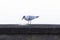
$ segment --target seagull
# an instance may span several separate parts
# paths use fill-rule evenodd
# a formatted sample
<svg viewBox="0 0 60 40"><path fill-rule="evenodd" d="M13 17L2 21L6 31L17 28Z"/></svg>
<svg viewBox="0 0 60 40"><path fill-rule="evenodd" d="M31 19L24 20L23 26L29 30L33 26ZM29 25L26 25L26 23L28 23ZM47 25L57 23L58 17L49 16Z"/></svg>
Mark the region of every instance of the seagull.
<svg viewBox="0 0 60 40"><path fill-rule="evenodd" d="M30 24L31 24L31 20L38 18L40 16L23 16L22 19L23 21L23 19L29 22L27 23Z"/></svg>

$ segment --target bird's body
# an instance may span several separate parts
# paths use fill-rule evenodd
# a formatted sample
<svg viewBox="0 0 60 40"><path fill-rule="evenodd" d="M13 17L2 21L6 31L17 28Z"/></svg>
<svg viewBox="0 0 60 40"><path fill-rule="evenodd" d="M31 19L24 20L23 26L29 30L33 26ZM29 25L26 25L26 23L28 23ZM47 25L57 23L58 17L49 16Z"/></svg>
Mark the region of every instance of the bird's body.
<svg viewBox="0 0 60 40"><path fill-rule="evenodd" d="M29 20L31 25L31 20L38 18L40 16L23 16L22 20L23 19L26 19L24 20L28 21L29 24Z"/></svg>
<svg viewBox="0 0 60 40"><path fill-rule="evenodd" d="M25 18L24 19L28 21L32 20L38 17L36 16L25 16Z"/></svg>

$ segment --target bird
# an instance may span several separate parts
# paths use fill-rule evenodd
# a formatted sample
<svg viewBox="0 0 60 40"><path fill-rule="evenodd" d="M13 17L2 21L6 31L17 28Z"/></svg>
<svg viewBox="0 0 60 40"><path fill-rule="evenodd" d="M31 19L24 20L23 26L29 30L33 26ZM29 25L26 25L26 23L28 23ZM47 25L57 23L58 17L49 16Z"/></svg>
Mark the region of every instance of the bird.
<svg viewBox="0 0 60 40"><path fill-rule="evenodd" d="M39 17L40 16L33 16L29 15L31 16L23 16L22 19L23 21L23 19L29 22L27 23L30 24L31 24L31 21Z"/></svg>

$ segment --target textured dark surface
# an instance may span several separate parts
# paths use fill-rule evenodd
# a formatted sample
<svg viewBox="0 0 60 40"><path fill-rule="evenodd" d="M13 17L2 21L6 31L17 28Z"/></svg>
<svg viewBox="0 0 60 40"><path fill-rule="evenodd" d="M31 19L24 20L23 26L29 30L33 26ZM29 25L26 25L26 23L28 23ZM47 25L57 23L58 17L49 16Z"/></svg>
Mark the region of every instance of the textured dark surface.
<svg viewBox="0 0 60 40"><path fill-rule="evenodd" d="M60 40L60 35L0 35L0 40Z"/></svg>
<svg viewBox="0 0 60 40"><path fill-rule="evenodd" d="M50 24L37 24L25 25L12 24L3 24L5 25L1 24L0 25L0 34L60 34L60 25L52 24L54 25Z"/></svg>
<svg viewBox="0 0 60 40"><path fill-rule="evenodd" d="M29 24L25 25L14 24L0 24L0 28L60 28L60 25L58 24L30 24L28 25Z"/></svg>
<svg viewBox="0 0 60 40"><path fill-rule="evenodd" d="M49 24L50 25L44 24L39 24L27 25L22 25L14 24L10 24L4 25L6 24L2 25L4 24L0 24L0 40L60 40L60 29L60 25L53 24L55 25ZM58 34L59 34L59 35L55 35Z"/></svg>

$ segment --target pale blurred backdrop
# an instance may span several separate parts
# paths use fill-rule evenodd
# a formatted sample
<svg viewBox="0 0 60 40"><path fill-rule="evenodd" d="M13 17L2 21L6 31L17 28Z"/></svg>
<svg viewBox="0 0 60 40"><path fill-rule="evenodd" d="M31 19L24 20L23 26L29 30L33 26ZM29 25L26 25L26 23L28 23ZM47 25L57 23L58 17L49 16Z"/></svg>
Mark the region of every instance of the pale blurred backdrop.
<svg viewBox="0 0 60 40"><path fill-rule="evenodd" d="M41 16L39 18L32 20L32 24L60 24L60 0L0 0L0 24L26 24L28 22L24 20L21 20L24 15L36 15Z"/></svg>

